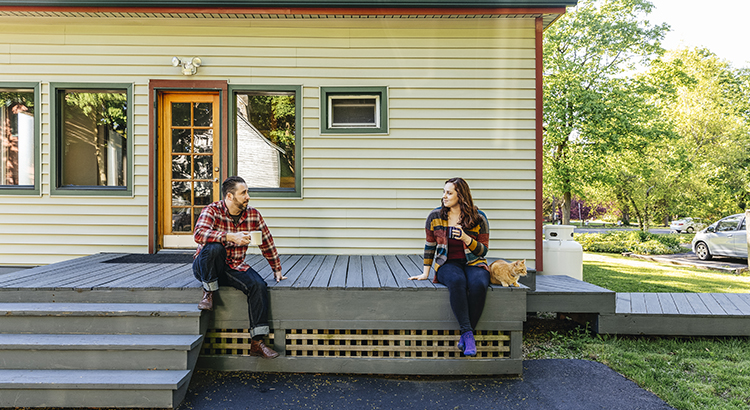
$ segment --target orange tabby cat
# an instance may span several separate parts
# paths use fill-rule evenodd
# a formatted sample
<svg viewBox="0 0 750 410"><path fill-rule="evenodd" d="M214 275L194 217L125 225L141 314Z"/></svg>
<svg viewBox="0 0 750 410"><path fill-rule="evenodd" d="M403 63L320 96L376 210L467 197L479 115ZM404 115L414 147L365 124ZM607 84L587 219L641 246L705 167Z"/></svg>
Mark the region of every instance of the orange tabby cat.
<svg viewBox="0 0 750 410"><path fill-rule="evenodd" d="M519 287L518 280L519 276L526 276L527 272L525 264L525 260L521 260L510 263L502 260L495 260L490 266L490 282L493 284L497 284L506 287L512 286Z"/></svg>

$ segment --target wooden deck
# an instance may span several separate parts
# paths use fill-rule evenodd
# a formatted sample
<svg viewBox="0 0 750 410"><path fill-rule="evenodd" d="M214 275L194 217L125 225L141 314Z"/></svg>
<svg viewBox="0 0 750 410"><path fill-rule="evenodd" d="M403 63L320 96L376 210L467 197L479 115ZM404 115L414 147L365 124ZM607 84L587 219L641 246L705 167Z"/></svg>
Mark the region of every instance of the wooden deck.
<svg viewBox="0 0 750 410"><path fill-rule="evenodd" d="M691 336L750 336L750 294L723 293L618 293L615 314L602 314L599 318L598 333Z"/></svg>

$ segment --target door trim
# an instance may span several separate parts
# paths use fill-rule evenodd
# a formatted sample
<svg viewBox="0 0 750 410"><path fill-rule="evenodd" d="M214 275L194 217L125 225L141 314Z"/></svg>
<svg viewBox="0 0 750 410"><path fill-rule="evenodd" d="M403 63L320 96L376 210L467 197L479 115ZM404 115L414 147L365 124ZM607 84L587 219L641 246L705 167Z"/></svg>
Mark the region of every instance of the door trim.
<svg viewBox="0 0 750 410"><path fill-rule="evenodd" d="M228 161L228 134L227 129L228 85L227 81L165 80L149 80L149 115L148 124L149 128L148 179L148 253L152 254L158 252L158 199L158 143L159 109L158 100L161 92L183 91L188 92L219 92L220 113L219 140L219 149L221 150L220 181L229 176L227 167Z"/></svg>

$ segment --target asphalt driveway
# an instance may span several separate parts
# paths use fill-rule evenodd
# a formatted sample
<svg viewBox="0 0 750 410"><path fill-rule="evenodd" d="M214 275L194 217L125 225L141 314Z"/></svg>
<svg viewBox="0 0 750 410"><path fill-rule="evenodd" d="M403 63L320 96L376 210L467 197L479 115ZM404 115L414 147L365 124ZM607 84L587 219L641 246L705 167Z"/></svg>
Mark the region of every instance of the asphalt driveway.
<svg viewBox="0 0 750 410"><path fill-rule="evenodd" d="M293 374L199 371L195 374L186 398L177 410L262 409L531 409L537 410L604 409L660 410L673 409L656 396L601 363L581 360L546 359L525 361L523 378L499 377L412 377L315 374Z"/></svg>

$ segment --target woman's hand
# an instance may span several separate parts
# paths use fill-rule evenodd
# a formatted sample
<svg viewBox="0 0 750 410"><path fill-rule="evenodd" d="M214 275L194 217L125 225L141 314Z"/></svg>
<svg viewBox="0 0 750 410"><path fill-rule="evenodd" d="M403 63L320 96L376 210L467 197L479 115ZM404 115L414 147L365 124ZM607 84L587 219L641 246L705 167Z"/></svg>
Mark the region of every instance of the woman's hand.
<svg viewBox="0 0 750 410"><path fill-rule="evenodd" d="M465 232L462 228L461 225L456 225L454 228L458 230L460 232L452 239L457 239L463 242L464 244L469 245L471 244L472 238L468 235Z"/></svg>
<svg viewBox="0 0 750 410"><path fill-rule="evenodd" d="M407 278L410 280L425 280L429 278L429 276L430 266L424 266L424 271L422 275L414 276Z"/></svg>

